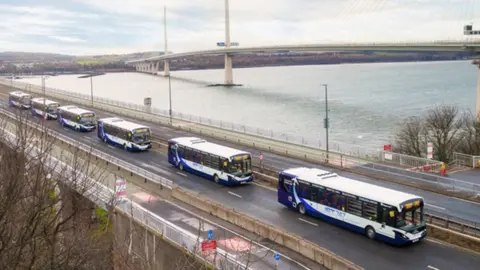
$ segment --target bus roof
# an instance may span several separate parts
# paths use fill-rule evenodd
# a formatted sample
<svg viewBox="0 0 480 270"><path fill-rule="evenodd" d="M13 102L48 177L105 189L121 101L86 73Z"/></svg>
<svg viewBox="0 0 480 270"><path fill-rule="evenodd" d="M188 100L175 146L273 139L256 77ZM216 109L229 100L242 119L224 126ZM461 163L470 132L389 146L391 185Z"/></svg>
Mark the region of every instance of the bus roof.
<svg viewBox="0 0 480 270"><path fill-rule="evenodd" d="M293 168L285 170L282 172L290 175L295 176L302 180L326 187L362 197L368 199L395 206L399 209L401 209L400 204L406 201L414 199L424 199L418 196L387 188L340 176L335 173L315 168L310 168L300 167L298 168Z"/></svg>
<svg viewBox="0 0 480 270"><path fill-rule="evenodd" d="M9 95L18 96L18 97L31 96L30 94L22 92L23 91L12 91L14 92L9 92Z"/></svg>
<svg viewBox="0 0 480 270"><path fill-rule="evenodd" d="M114 117L109 117L111 118L107 118L99 119L98 122L102 122L124 129L132 131L133 130L141 128L145 128L149 129L149 127L144 125L142 125L124 120L125 119Z"/></svg>
<svg viewBox="0 0 480 270"><path fill-rule="evenodd" d="M92 111L81 108L78 107L74 105L68 105L66 106L62 106L58 108L60 110L67 111L77 115L80 115L86 113L91 113L96 114Z"/></svg>
<svg viewBox="0 0 480 270"><path fill-rule="evenodd" d="M34 98L30 101L37 103L42 103L44 102L44 98L42 97L38 98ZM59 102L54 101L46 99L45 102L46 105L57 104L59 104Z"/></svg>
<svg viewBox="0 0 480 270"><path fill-rule="evenodd" d="M250 155L250 153L221 145L209 142L205 140L195 137L179 137L168 140L172 142L187 146L197 150L213 154L221 157L228 158L238 155L246 154Z"/></svg>

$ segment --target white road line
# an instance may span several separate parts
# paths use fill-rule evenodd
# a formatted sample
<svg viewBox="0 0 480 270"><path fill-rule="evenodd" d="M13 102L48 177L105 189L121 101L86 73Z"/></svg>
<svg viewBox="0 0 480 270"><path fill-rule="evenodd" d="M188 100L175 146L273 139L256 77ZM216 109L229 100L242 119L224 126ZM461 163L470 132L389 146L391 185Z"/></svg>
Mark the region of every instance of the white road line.
<svg viewBox="0 0 480 270"><path fill-rule="evenodd" d="M249 182L263 188L268 189L266 190L270 190L274 192L278 192L276 191L278 190L271 187L269 187L265 185L260 184L254 181L251 181L253 182Z"/></svg>
<svg viewBox="0 0 480 270"><path fill-rule="evenodd" d="M434 270L441 270L438 268L434 267L430 265L428 265L427 268Z"/></svg>
<svg viewBox="0 0 480 270"><path fill-rule="evenodd" d="M115 147L111 145L108 145L106 146L112 149L115 149Z"/></svg>
<svg viewBox="0 0 480 270"><path fill-rule="evenodd" d="M228 193L239 198L244 198L242 196L237 194L230 191L228 191Z"/></svg>
<svg viewBox="0 0 480 270"><path fill-rule="evenodd" d="M318 224L311 222L301 218L298 218L299 220L314 226L318 226Z"/></svg>
<svg viewBox="0 0 480 270"><path fill-rule="evenodd" d="M445 212L446 209L445 208L430 204L426 203L425 204L425 205L439 209L444 210Z"/></svg>
<svg viewBox="0 0 480 270"><path fill-rule="evenodd" d="M64 128L64 130L69 131L67 128Z"/></svg>
<svg viewBox="0 0 480 270"><path fill-rule="evenodd" d="M453 197L448 197L455 200L459 200L467 203L473 204L480 205L480 203L478 202L476 202L472 201L459 198Z"/></svg>
<svg viewBox="0 0 480 270"><path fill-rule="evenodd" d="M179 172L175 172L178 174L182 176L187 177L187 174L186 174Z"/></svg>

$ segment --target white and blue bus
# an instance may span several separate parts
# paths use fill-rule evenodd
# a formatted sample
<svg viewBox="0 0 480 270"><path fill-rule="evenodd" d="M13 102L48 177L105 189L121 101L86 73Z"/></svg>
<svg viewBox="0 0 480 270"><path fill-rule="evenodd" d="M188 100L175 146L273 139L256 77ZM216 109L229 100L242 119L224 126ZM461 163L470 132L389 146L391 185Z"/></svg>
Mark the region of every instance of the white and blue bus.
<svg viewBox="0 0 480 270"><path fill-rule="evenodd" d="M96 128L96 116L94 112L80 108L74 105L70 105L66 106L62 106L58 108L58 120L61 125L72 129L76 131L87 132L91 131Z"/></svg>
<svg viewBox="0 0 480 270"><path fill-rule="evenodd" d="M31 100L31 109L32 115L36 116L40 116L46 120L55 119L57 119L57 114L58 110L57 110L60 105L58 102L42 98L34 98L32 99Z"/></svg>
<svg viewBox="0 0 480 270"><path fill-rule="evenodd" d="M253 181L252 162L251 153L208 142L202 139L194 137L181 137L168 140L168 162L178 168L206 178L222 184L229 185L245 184L249 182Z"/></svg>
<svg viewBox="0 0 480 270"><path fill-rule="evenodd" d="M115 117L99 119L97 123L97 136L106 143L124 148L125 150L132 151L143 151L152 148L151 139L151 131L149 127L131 122Z"/></svg>
<svg viewBox="0 0 480 270"><path fill-rule="evenodd" d="M9 105L12 106L24 109L30 109L32 96L29 94L25 93L21 91L14 91L9 93Z"/></svg>
<svg viewBox="0 0 480 270"><path fill-rule="evenodd" d="M427 232L423 214L424 201L421 197L343 177L334 173L314 168L299 167L285 170L279 173L278 190L278 202L290 208L295 209L304 215L310 215L323 220L366 235L369 239L375 239L399 246L417 242L426 237Z"/></svg>

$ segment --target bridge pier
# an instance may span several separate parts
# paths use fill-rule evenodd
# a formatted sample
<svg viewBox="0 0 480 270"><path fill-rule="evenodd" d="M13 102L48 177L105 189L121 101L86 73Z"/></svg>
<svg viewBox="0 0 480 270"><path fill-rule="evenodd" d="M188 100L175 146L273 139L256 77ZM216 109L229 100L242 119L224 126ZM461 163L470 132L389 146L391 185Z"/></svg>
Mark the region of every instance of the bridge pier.
<svg viewBox="0 0 480 270"><path fill-rule="evenodd" d="M154 69L152 73L153 75L157 75L158 74L160 62L158 61L156 62L154 62Z"/></svg>
<svg viewBox="0 0 480 270"><path fill-rule="evenodd" d="M225 56L224 71L224 83L226 86L233 85L233 73L232 58L230 55L226 54Z"/></svg>
<svg viewBox="0 0 480 270"><path fill-rule="evenodd" d="M480 60L475 60L471 63L474 64L477 68L477 89L476 106L476 115L479 120L480 118Z"/></svg>
<svg viewBox="0 0 480 270"><path fill-rule="evenodd" d="M166 60L164 62L164 76L170 76L169 62Z"/></svg>

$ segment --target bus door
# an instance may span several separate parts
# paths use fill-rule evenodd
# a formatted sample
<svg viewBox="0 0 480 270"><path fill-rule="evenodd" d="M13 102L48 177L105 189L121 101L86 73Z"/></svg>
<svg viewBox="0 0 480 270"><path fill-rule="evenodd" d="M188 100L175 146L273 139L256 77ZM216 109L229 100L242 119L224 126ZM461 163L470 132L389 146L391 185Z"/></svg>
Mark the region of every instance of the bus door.
<svg viewBox="0 0 480 270"><path fill-rule="evenodd" d="M102 132L103 134L103 122L99 121L100 122L97 122L98 127L97 128L97 135L98 137L103 139Z"/></svg>
<svg viewBox="0 0 480 270"><path fill-rule="evenodd" d="M172 164L178 165L179 160L178 159L177 151L178 147L177 144L170 142L168 144L168 161Z"/></svg>

